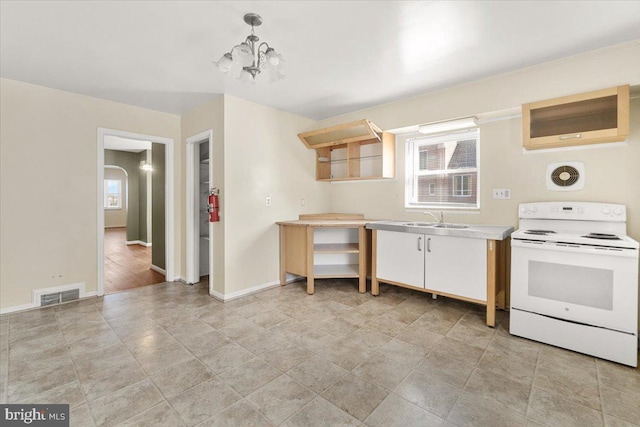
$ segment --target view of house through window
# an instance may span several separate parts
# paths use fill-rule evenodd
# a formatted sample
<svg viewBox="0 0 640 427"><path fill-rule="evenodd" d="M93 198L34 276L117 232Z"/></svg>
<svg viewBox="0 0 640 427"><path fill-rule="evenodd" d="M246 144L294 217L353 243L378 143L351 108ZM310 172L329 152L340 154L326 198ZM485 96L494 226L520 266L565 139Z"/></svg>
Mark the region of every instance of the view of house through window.
<svg viewBox="0 0 640 427"><path fill-rule="evenodd" d="M122 181L118 180L114 180L104 179L104 205L105 209L122 209Z"/></svg>
<svg viewBox="0 0 640 427"><path fill-rule="evenodd" d="M406 140L407 147L406 168L407 177L405 205L409 208L478 208L478 171L479 135L478 128L470 130L450 132L431 136L416 136Z"/></svg>

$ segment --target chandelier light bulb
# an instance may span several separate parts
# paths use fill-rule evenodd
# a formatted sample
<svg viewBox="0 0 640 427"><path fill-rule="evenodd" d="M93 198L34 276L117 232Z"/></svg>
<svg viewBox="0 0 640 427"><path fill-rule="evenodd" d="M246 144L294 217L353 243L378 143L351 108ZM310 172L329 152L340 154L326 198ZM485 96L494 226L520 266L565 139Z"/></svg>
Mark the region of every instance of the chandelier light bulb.
<svg viewBox="0 0 640 427"><path fill-rule="evenodd" d="M230 70L233 63L232 57L230 53L225 53L216 64L221 72L226 73Z"/></svg>
<svg viewBox="0 0 640 427"><path fill-rule="evenodd" d="M281 72L284 61L282 55L279 54L265 42L260 43L260 39L255 33L253 28L262 25L262 18L258 15L254 13L249 13L244 16L244 22L251 26L251 34L247 36L245 41L233 47L230 53L225 54L216 64L223 73L237 77L242 81L253 81L264 69L269 72L271 82L280 80L285 77Z"/></svg>
<svg viewBox="0 0 640 427"><path fill-rule="evenodd" d="M273 66L277 66L280 62L279 56L273 48L269 48L266 52L266 59L269 64Z"/></svg>

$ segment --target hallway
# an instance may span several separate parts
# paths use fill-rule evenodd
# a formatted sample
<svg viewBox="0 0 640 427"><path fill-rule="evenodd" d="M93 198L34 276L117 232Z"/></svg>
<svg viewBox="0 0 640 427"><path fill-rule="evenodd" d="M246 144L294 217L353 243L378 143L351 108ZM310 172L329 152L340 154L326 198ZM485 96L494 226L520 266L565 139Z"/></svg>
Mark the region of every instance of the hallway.
<svg viewBox="0 0 640 427"><path fill-rule="evenodd" d="M165 277L161 274L150 269L151 263L152 248L139 245L126 245L126 228L124 227L105 229L105 293L107 294L136 288L147 285L160 283L165 281Z"/></svg>

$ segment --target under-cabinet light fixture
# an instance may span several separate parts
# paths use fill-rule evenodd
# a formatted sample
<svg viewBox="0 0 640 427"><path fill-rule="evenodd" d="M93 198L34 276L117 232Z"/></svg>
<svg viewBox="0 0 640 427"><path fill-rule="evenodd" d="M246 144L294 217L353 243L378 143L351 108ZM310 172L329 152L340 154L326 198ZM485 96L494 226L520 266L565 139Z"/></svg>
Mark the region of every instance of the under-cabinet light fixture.
<svg viewBox="0 0 640 427"><path fill-rule="evenodd" d="M241 80L250 82L249 75L254 79L262 70L267 70L269 74L271 83L285 78L282 72L284 58L265 42L258 44L260 38L254 34L254 27L262 25L262 18L258 15L254 13L249 13L244 16L244 22L251 26L251 34L247 37L245 41L233 47L231 51L223 55L218 62L214 62L220 71L224 73L236 76Z"/></svg>
<svg viewBox="0 0 640 427"><path fill-rule="evenodd" d="M421 125L417 128L419 132L425 134L430 134L448 131L459 130L475 127L477 127L476 117L467 117L463 118L454 120L435 122Z"/></svg>

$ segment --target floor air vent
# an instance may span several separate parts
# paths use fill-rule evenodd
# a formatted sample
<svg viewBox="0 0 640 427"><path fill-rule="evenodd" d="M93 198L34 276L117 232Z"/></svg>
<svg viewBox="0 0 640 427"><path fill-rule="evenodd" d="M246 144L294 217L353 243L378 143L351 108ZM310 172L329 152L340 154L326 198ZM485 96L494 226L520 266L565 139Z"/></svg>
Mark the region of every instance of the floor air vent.
<svg viewBox="0 0 640 427"><path fill-rule="evenodd" d="M546 179L547 183L547 189L555 191L574 191L584 189L584 165L580 162L567 162L563 163L558 163L547 165L547 175Z"/></svg>
<svg viewBox="0 0 640 427"><path fill-rule="evenodd" d="M79 300L81 296L81 293L84 293L84 284L75 284L62 287L37 290L34 291L33 300L35 306L39 306L41 307L60 304L72 301Z"/></svg>
<svg viewBox="0 0 640 427"><path fill-rule="evenodd" d="M71 290L46 294L41 295L40 306L44 306L58 304L73 301L79 299L79 289L73 289Z"/></svg>

